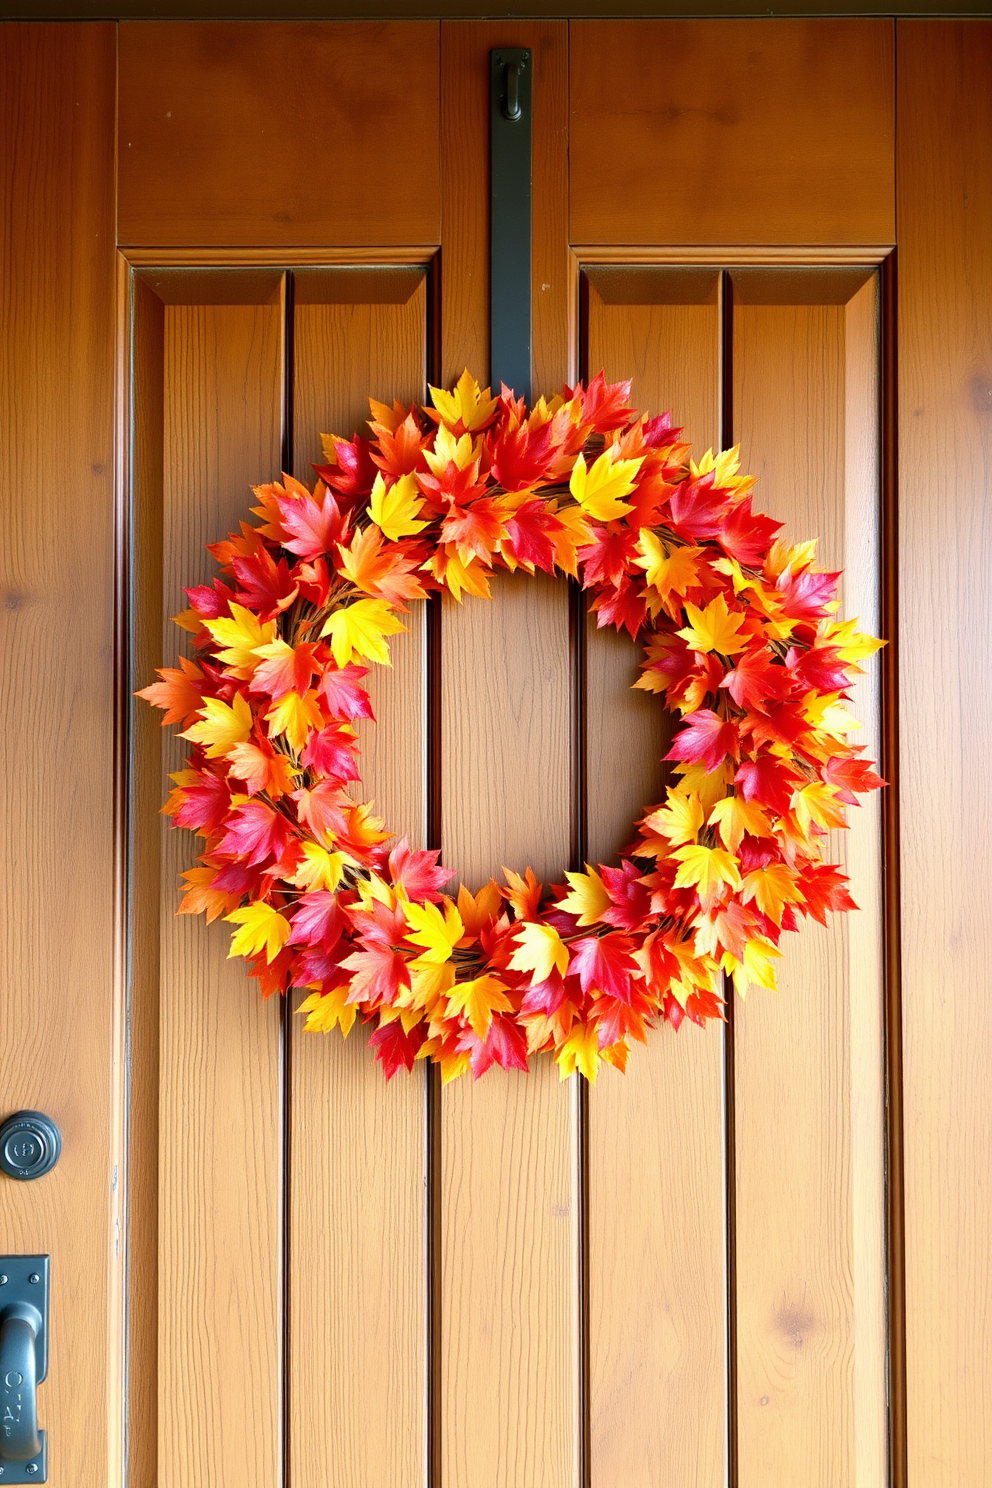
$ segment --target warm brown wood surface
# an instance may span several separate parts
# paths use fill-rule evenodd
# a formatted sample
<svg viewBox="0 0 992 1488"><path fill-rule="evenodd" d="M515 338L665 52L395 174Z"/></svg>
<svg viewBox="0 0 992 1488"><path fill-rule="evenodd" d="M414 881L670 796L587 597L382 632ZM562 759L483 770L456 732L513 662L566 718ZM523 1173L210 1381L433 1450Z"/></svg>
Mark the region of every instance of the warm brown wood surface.
<svg viewBox="0 0 992 1488"><path fill-rule="evenodd" d="M438 25L430 22L362 24L209 23L124 22L120 26L120 56L118 237L122 245L237 246L436 243L439 213L437 133Z"/></svg>
<svg viewBox="0 0 992 1488"><path fill-rule="evenodd" d="M797 938L785 937L778 998L756 990L735 1013L737 1413L740 1485L759 1488L770 1483L883 1488L885 1473L883 1163L884 1141L879 813L877 800L852 813L851 832L833 834L830 857L857 873L851 889L861 908L854 930L843 917L827 930L810 923ZM780 273L749 270L734 278L734 438L740 440L746 466L759 477L758 504L786 521L786 541L820 534L819 561L845 569L844 614L859 614L869 630L878 624L878 326L873 277L844 305L850 283L819 274L812 294L798 280L786 294ZM859 697L870 756L878 752L877 683Z"/></svg>
<svg viewBox="0 0 992 1488"><path fill-rule="evenodd" d="M574 1481L578 1436L576 1417L577 1220L573 1093L543 1061L527 1076L496 1072L482 1087L463 1080L442 1091L440 1453L442 1481L454 1488L563 1488ZM495 582L493 604L469 596L461 607L445 601L442 622L442 839L445 861L475 890L504 864L559 879L568 864L571 781L567 594L564 584L518 576ZM518 23L494 25L452 23L442 27L443 246L442 251L442 368L449 383L467 365L488 382L488 49L501 43L532 47L535 58L534 193L534 391L559 387L568 374L569 266L566 232L566 65L564 24Z"/></svg>
<svg viewBox="0 0 992 1488"><path fill-rule="evenodd" d="M989 272L992 219L992 24L949 21L899 23L899 287L901 776L908 1438L910 1481L931 1488L978 1488L992 1478L992 1357L989 1347L992 1132L992 1027L988 997L990 929L987 859L990 819L987 750L992 727L989 680L992 625L989 524L989 429L992 416L992 315Z"/></svg>
<svg viewBox="0 0 992 1488"><path fill-rule="evenodd" d="M50 1433L52 1488L120 1481L123 1372L118 1332L124 1273L110 1226L121 1218L120 1065L121 988L115 957L114 601L114 305L113 196L114 29L111 25L7 26L0 28L0 157L3 175L3 350L0 367L3 677L0 731L3 747L3 922L0 1012L0 1113L38 1107L59 1123L65 1144L55 1172L33 1183L0 1179L0 1251L51 1254L51 1366L39 1395L40 1425Z"/></svg>
<svg viewBox="0 0 992 1488"><path fill-rule="evenodd" d="M245 982L243 964L228 959L230 927L176 914L178 874L195 861L196 845L162 818L159 1155L159 1483L173 1488L199 1481L264 1488L276 1477L281 1451L281 1181L279 1008ZM163 602L163 656L173 657L180 635L168 618L187 604L182 585L211 581L217 567L204 546L237 525L258 476L278 470L282 396L282 315L277 282L261 289L267 303L166 304L164 318ZM184 747L167 729L162 743L169 770L180 768ZM209 282L201 290L194 275L191 297L211 298Z"/></svg>
<svg viewBox="0 0 992 1488"><path fill-rule="evenodd" d="M568 238L567 203L568 121L568 26L561 22L446 23L441 26L441 167L443 255L441 372L445 386L454 382L467 365L484 384L489 381L489 117L490 49L503 44L530 48L534 62L532 151L534 180L532 232L533 393L557 391L573 371L575 307Z"/></svg>
<svg viewBox="0 0 992 1488"><path fill-rule="evenodd" d="M339 1035L307 1034L294 1014L290 1034L290 1343L288 1377L291 1431L291 1480L299 1488L359 1488L378 1483L414 1488L425 1483L427 1421L424 1379L427 1308L426 1067L386 1084L367 1046L368 1030L358 1023L343 1045ZM426 283L422 270L332 270L295 274L294 361L294 421L298 478L312 482L311 459L323 463L318 434L367 432L368 397L409 402L425 397ZM421 848L426 840L426 727L424 606L417 604L406 618L408 632L391 640L393 668L371 667L368 682L378 723L362 726L361 799L372 799L390 828Z"/></svg>
<svg viewBox="0 0 992 1488"><path fill-rule="evenodd" d="M891 243L894 239L893 142L893 22L889 20L746 20L690 21L576 21L570 25L570 231L573 244L803 244Z"/></svg>
<svg viewBox="0 0 992 1488"><path fill-rule="evenodd" d="M635 1046L624 1078L607 1069L589 1099L590 1434L592 1483L613 1488L649 1488L659 1481L719 1488L726 1475L726 1276L722 1035L718 1028L704 1032L687 1023L679 1033L658 1030L647 1047ZM720 440L720 315L718 270L612 269L589 271L585 357L590 374L603 368L610 379L633 376L632 403L655 414L669 407L700 453ZM587 638L588 853L591 861L612 861L646 807L662 798L670 725L660 699L630 687L638 675L638 653L628 637L596 628L590 617Z"/></svg>

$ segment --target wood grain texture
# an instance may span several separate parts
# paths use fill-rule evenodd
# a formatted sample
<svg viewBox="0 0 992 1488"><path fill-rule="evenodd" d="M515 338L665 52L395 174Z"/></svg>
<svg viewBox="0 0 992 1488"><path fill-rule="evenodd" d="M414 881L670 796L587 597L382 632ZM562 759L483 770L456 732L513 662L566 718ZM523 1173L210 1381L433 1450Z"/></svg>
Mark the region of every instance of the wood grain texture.
<svg viewBox="0 0 992 1488"><path fill-rule="evenodd" d="M387 1085L367 1046L367 1030L358 1024L347 1041L303 1033L298 1019L291 1033L290 1401L292 1482L300 1488L359 1488L380 1483L412 1488L424 1484L427 1458L425 1343L427 1335L426 1112L425 1068ZM382 270L375 274L344 269L296 276L294 406L297 474L307 480L309 460L321 460L319 434L365 432L369 394L383 401L424 399L427 336L426 285L423 272ZM421 848L426 836L426 719L424 605L414 604L406 621L408 632L392 640L393 669L371 667L368 680L378 723L362 727L362 800L373 798L389 827Z"/></svg>
<svg viewBox="0 0 992 1488"><path fill-rule="evenodd" d="M160 925L162 850L160 809L163 792L161 717L141 699L131 698L130 727L129 832L130 949L128 1195L128 1463L136 1488L153 1488L157 1483L158 1425L159 1243ZM124 427L118 434L129 444L125 487L129 493L129 543L133 582L128 608L131 639L131 693L144 686L163 662L162 617L164 354L164 305L156 293L121 260L123 369L122 382L128 393Z"/></svg>
<svg viewBox="0 0 992 1488"><path fill-rule="evenodd" d="M557 391L573 372L575 307L568 246L567 197L568 124L567 109L568 28L564 22L515 21L498 23L448 22L441 26L442 296L442 375L446 385L455 381L466 365L484 384L489 378L489 50L502 44L530 48L534 61L532 281L533 394Z"/></svg>
<svg viewBox="0 0 992 1488"><path fill-rule="evenodd" d="M987 1344L992 1282L988 1237L992 1220L992 1104L989 1099L992 1024L987 993L992 932L985 861L992 820L986 751L992 728L992 588L990 584L989 469L992 458L992 307L989 294L989 243L992 236L992 24L943 20L899 23L899 360L901 785L908 1435L910 1481L934 1488L978 1488L992 1478L992 1357Z"/></svg>
<svg viewBox="0 0 992 1488"><path fill-rule="evenodd" d="M121 1094L117 1019L124 1013L116 962L114 718L114 323L113 180L114 30L111 25L6 25L0 29L0 143L4 219L0 377L4 682L0 707L4 844L2 984L0 1003L0 1113L39 1107L58 1123L65 1143L56 1171L34 1183L0 1182L0 1228L4 1251L53 1254L51 1369L39 1392L40 1422L51 1438L51 1485L113 1482L122 1468L121 1337L112 1329L124 1280L116 1228L123 1200L116 1114Z"/></svg>
<svg viewBox="0 0 992 1488"><path fill-rule="evenodd" d="M526 1077L492 1071L483 1086L461 1081L445 1089L441 1099L441 1246L440 1471L448 1488L556 1488L574 1482L578 1462L577 1227L575 1096L545 1060ZM442 620L442 838L445 861L475 889L505 863L559 879L569 857L571 779L567 594L564 585L520 576L496 580L492 605L477 599L444 605ZM535 390L557 387L569 374L574 302L569 300L571 266L567 241L565 26L559 23L443 24L442 29L442 376L450 383L466 364L484 377L488 366L488 55L494 45L530 46L535 56L533 325Z"/></svg>
<svg viewBox="0 0 992 1488"><path fill-rule="evenodd" d="M779 998L758 992L737 1008L735 1033L736 1187L737 1420L740 1488L793 1483L882 1487L885 1481L883 1160L884 1136L879 814L877 804L853 813L851 834L834 834L829 854L852 874L854 896L861 906L855 929L843 917L827 931L812 923L784 947ZM787 521L787 540L820 534L819 560L846 569L845 613L859 613L869 628L878 621L878 336L874 280L848 306L782 303L773 283L763 305L753 283L734 315L734 423L746 466L759 477L758 502ZM878 742L877 662L869 689L858 692L869 744Z"/></svg>
<svg viewBox="0 0 992 1488"><path fill-rule="evenodd" d="M884 20L752 20L580 21L571 23L570 104L570 231L572 244L804 244L890 243L894 240L893 141L893 22Z"/></svg>
<svg viewBox="0 0 992 1488"><path fill-rule="evenodd" d="M228 1488L270 1488L281 1463L281 1110L278 1002L262 1003L240 960L227 960L230 927L176 914L178 872L195 862L195 844L162 821L159 1152L159 1484L173 1488L206 1481ZM173 657L180 634L167 618L186 605L181 586L208 581L217 570L204 545L235 527L245 512L251 484L278 471L281 415L282 331L279 303L238 305L168 305L164 315L163 655ZM184 749L168 730L162 741L166 769L178 770Z"/></svg>
<svg viewBox="0 0 992 1488"><path fill-rule="evenodd" d="M720 1488L726 1475L726 1271L723 1079L723 1041L718 1030L701 1031L687 1023L677 1035L663 1027L635 1052L623 1079L607 1071L589 1098L591 1478L597 1488L651 1488L660 1483ZM718 443L720 408L720 312L718 271L610 269L590 272L585 325L587 372L603 369L610 380L633 375L632 402L654 414L670 407L700 451ZM637 675L637 654L629 639L596 627L591 616L587 638L587 750L589 858L607 863L630 837L632 822L663 795L663 756L672 731L660 699L630 688Z"/></svg>
<svg viewBox="0 0 992 1488"><path fill-rule="evenodd" d="M215 22L121 23L120 30L119 176L118 233L123 244L239 247L436 242L439 228L438 131L438 27L436 23L227 23Z"/></svg>

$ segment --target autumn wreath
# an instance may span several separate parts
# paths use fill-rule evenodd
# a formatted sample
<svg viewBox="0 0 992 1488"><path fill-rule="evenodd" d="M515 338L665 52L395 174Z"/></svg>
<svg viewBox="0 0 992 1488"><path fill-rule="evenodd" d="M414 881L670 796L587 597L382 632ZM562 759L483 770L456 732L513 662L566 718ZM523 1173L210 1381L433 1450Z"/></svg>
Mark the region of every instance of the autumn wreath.
<svg viewBox="0 0 992 1488"><path fill-rule="evenodd" d="M206 840L199 865L189 870L180 912L222 916L236 926L230 956L245 956L265 995L303 987L308 1029L348 1033L360 1014L387 1076L423 1057L440 1064L443 1079L500 1066L526 1069L531 1053L553 1052L563 1078L577 1069L592 1081L602 1060L620 1068L652 1022L721 1017L724 973L743 994L751 983L774 987L780 935L806 917L854 908L843 874L821 854L828 828L845 826L845 807L883 782L847 736L857 725L843 705L860 662L882 644L835 617L837 575L814 565L815 541L783 546L776 521L751 509L752 478L740 474L736 449L693 462L668 414L650 419L626 405L631 385L597 378L529 409L506 388L494 399L466 373L452 393L431 388L433 407L371 404L370 438L329 438L314 492L293 478L256 488L258 523L211 546L222 576L187 592L192 606L177 621L194 635L195 654L141 692L194 746L163 811ZM355 723L372 715L362 662L389 666L389 637L405 629L398 615L432 591L486 597L493 567L579 576L599 620L644 641L639 687L660 695L681 722L668 755L676 782L642 820L621 863L572 872L547 895L530 870L449 898L438 852L410 849L348 791L359 781Z"/></svg>

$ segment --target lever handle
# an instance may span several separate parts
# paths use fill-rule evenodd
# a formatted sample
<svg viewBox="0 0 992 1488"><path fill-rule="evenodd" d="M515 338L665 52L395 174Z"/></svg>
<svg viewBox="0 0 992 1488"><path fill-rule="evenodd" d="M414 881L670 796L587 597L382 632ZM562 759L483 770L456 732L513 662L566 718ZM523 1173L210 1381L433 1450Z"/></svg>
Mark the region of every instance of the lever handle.
<svg viewBox="0 0 992 1488"><path fill-rule="evenodd" d="M514 121L521 119L522 111L519 94L520 75L523 65L522 61L510 61L506 67L506 90L503 111L504 116L507 120Z"/></svg>
<svg viewBox="0 0 992 1488"><path fill-rule="evenodd" d="M38 1456L43 1449L38 1427L37 1392L38 1374L38 1341L43 1321L40 1311L28 1302L13 1302L0 1313L0 1461L25 1462Z"/></svg>

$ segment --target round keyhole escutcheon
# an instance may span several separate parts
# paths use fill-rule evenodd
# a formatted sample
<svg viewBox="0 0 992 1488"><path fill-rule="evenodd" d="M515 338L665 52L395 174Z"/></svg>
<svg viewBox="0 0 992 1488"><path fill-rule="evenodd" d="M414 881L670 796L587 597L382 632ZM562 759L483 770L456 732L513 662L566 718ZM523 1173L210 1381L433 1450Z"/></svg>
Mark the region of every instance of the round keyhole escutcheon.
<svg viewBox="0 0 992 1488"><path fill-rule="evenodd" d="M13 1178L24 1181L41 1177L54 1167L60 1155L62 1143L61 1134L56 1124L42 1112L22 1110L9 1117L0 1127L0 1171Z"/></svg>

